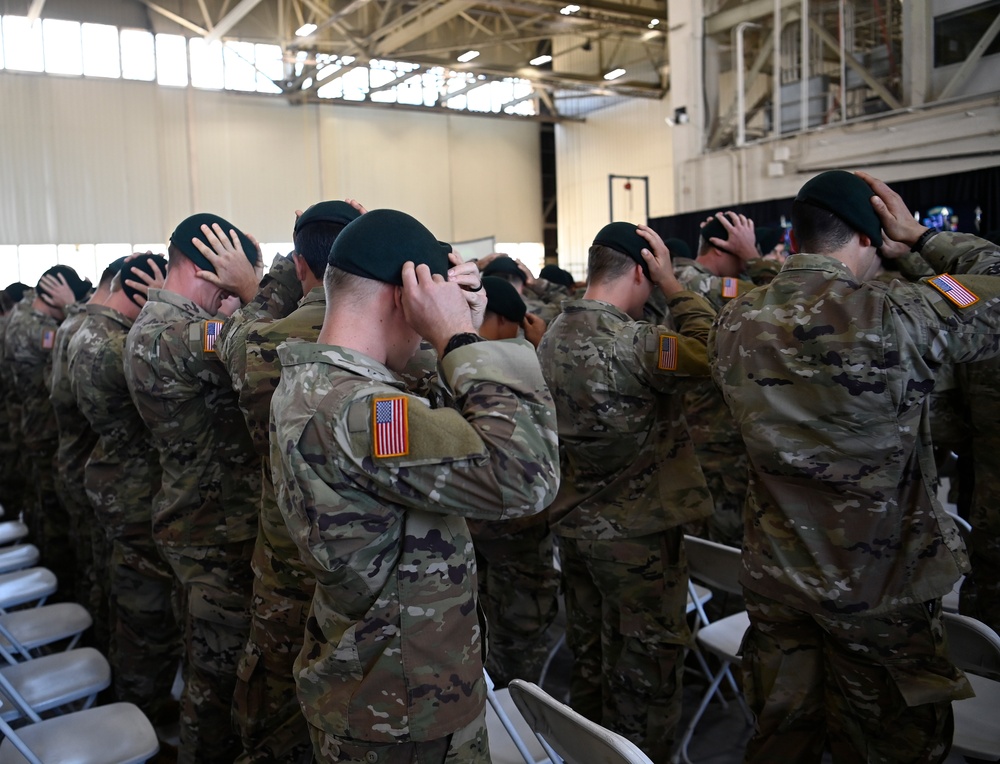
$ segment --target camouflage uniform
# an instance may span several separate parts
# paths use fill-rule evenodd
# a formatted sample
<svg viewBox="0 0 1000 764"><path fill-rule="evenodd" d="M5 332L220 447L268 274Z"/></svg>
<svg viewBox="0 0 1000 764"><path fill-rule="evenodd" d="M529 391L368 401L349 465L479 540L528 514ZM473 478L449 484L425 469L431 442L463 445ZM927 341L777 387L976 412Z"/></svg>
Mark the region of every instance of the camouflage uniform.
<svg viewBox="0 0 1000 764"><path fill-rule="evenodd" d="M752 619L743 654L747 692L759 720L746 757L753 761L795 760L821 748L829 735L837 758L847 750L869 761L933 761L943 759L949 746L950 700L969 696L968 680L949 662L941 627L939 599L968 567L959 532L937 502L927 403L940 363L991 357L1000 353L1000 279L987 275L962 275L955 278L981 300L961 309L929 284L860 282L844 264L832 257L804 254L790 257L773 283L729 304L716 321L712 350L713 375L742 430L751 463L742 575ZM971 235L940 233L923 246L923 257L941 273L1000 274L1000 251Z"/></svg>
<svg viewBox="0 0 1000 764"><path fill-rule="evenodd" d="M86 494L95 511L96 536L107 551L106 565L112 612L113 638L109 656L114 672L116 698L136 704L154 720L160 721L175 678L180 649L180 634L172 607L173 575L153 543L151 515L153 495L160 486L160 458L130 397L124 370L124 346L132 320L105 305L87 305L85 320L69 345L69 377L79 408L99 438L83 470Z"/></svg>
<svg viewBox="0 0 1000 764"><path fill-rule="evenodd" d="M570 299L570 292L565 287L542 278L536 278L533 284L525 284L521 295L529 312L539 316L548 323L552 321L561 311L563 303Z"/></svg>
<svg viewBox="0 0 1000 764"><path fill-rule="evenodd" d="M473 546L463 514L484 519L506 519L537 513L549 503L559 482L554 410L531 347L523 341L481 342L451 351L440 364L460 409L430 409L422 399L406 393L399 379L374 359L343 347L291 342L279 347L283 376L273 399L272 465L279 504L294 542L318 580L303 646L295 665L298 696L309 725L317 758L329 761L419 761L489 762L484 716L481 631L476 605L476 572ZM408 437L403 456L382 456L373 429L377 398L406 408L393 419Z"/></svg>
<svg viewBox="0 0 1000 764"><path fill-rule="evenodd" d="M229 373L260 462L262 490L258 531L252 562L254 576L249 640L238 665L233 717L242 737L244 752L237 762L311 761L312 749L307 726L294 691L293 663L302 646L307 615L316 581L302 562L286 528L276 502L270 464L269 441L270 402L281 373L276 347L289 337L315 341L323 322L326 304L323 287L316 287L298 304L303 292L290 257L276 258L256 297L228 320L222 330L219 353Z"/></svg>
<svg viewBox="0 0 1000 764"><path fill-rule="evenodd" d="M5 506L8 513L20 512L23 492L23 480L19 468L19 450L18 443L20 439L19 418L19 410L15 419L13 380L5 360L5 332L10 313L0 315L0 505ZM16 421L19 426L13 426Z"/></svg>
<svg viewBox="0 0 1000 764"><path fill-rule="evenodd" d="M632 739L655 761L667 761L680 712L682 655L691 638L685 616L688 578L680 525L711 513L711 498L695 456L679 395L689 379L708 375L705 342L714 312L705 299L687 291L668 297L668 306L678 331L633 320L611 304L587 299L570 302L546 332L537 352L556 402L562 458L562 487L550 510L553 529L559 538L567 611L567 641L575 656L570 699L575 710Z"/></svg>
<svg viewBox="0 0 1000 764"><path fill-rule="evenodd" d="M126 377L131 396L160 454L162 484L153 501L153 536L182 587L187 606L184 623L185 685L181 701L180 762L233 760L242 748L232 729L231 710L238 661L248 637L252 575L250 563L257 526L257 509L261 489L259 466L225 368L216 356L213 337L221 324L191 300L171 291L153 289L126 340Z"/></svg>

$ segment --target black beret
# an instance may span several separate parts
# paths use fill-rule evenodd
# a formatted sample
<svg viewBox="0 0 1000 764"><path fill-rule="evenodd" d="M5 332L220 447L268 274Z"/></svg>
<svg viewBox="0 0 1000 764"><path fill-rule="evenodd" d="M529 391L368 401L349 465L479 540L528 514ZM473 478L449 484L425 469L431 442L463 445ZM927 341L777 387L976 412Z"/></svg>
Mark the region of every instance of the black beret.
<svg viewBox="0 0 1000 764"><path fill-rule="evenodd" d="M486 266L482 272L482 276L491 276L510 275L518 277L522 282L526 282L525 275L518 265L513 259L506 255L501 255L493 260Z"/></svg>
<svg viewBox="0 0 1000 764"><path fill-rule="evenodd" d="M522 298L514 287L506 280L493 276L486 276L482 278L483 288L485 288L488 300L486 310L497 314L517 324L522 324L526 311L526 306Z"/></svg>
<svg viewBox="0 0 1000 764"><path fill-rule="evenodd" d="M882 246L881 223L870 201L874 194L870 186L858 176L844 170L832 170L820 174L805 182L794 201L802 202L821 208L835 215L855 231L867 235L875 247Z"/></svg>
<svg viewBox="0 0 1000 764"><path fill-rule="evenodd" d="M360 216L361 212L345 202L336 200L316 203L304 211L295 222L294 233L298 233L301 228L310 223L317 222L327 222L345 226Z"/></svg>
<svg viewBox="0 0 1000 764"><path fill-rule="evenodd" d="M23 299L25 292L29 290L29 286L21 282L14 282L6 287L4 291L13 302L19 302Z"/></svg>
<svg viewBox="0 0 1000 764"><path fill-rule="evenodd" d="M728 241L729 232L719 220L714 215L701 229L701 236L706 243L711 244L710 239L715 238L725 241Z"/></svg>
<svg viewBox="0 0 1000 764"><path fill-rule="evenodd" d="M353 275L401 286L403 264L411 260L415 265L426 264L432 273L447 277L449 261L441 245L431 232L417 220L406 213L389 209L371 210L350 223L342 230L331 248L328 264Z"/></svg>
<svg viewBox="0 0 1000 764"><path fill-rule="evenodd" d="M648 267L641 253L643 249L650 249L649 243L637 233L637 225L624 222L612 222L602 228L594 239L593 244L607 247L630 257L641 266L646 277L650 278Z"/></svg>
<svg viewBox="0 0 1000 764"><path fill-rule="evenodd" d="M77 301L81 300L90 290L92 286L91 282L86 279L81 279L75 270L69 266L63 265L56 265L46 271L43 275L57 276L62 275L66 282L73 292L74 296ZM47 291L40 284L36 287L40 293L49 296Z"/></svg>
<svg viewBox="0 0 1000 764"><path fill-rule="evenodd" d="M664 240L664 244L667 246L672 258L684 258L691 259L692 255L691 249L686 242L678 238L670 238Z"/></svg>
<svg viewBox="0 0 1000 764"><path fill-rule="evenodd" d="M166 274L167 262L163 256L148 253L137 256L129 262L120 277L123 291L130 301L138 305L135 296L142 293L125 282L129 280L142 281L133 274L137 271L141 271L151 276L154 275L153 263L159 266L160 274Z"/></svg>
<svg viewBox="0 0 1000 764"><path fill-rule="evenodd" d="M772 251L783 238L783 229L775 227L762 227L755 228L755 234L756 242L762 254L766 254Z"/></svg>
<svg viewBox="0 0 1000 764"><path fill-rule="evenodd" d="M568 271L556 265L550 265L543 266L540 273L540 277L553 283L561 285L571 289L575 288L575 280L572 274Z"/></svg>
<svg viewBox="0 0 1000 764"><path fill-rule="evenodd" d="M208 213L200 213L188 217L179 224L171 235L170 244L175 247L198 267L204 270L215 272L214 268L205 256L200 253L191 240L197 238L208 246L208 242L201 228L202 224L210 226L217 223L221 228L224 234L228 238L231 230L235 229L244 253L251 264L255 265L257 260L257 251L252 241L242 232L226 220L216 215Z"/></svg>

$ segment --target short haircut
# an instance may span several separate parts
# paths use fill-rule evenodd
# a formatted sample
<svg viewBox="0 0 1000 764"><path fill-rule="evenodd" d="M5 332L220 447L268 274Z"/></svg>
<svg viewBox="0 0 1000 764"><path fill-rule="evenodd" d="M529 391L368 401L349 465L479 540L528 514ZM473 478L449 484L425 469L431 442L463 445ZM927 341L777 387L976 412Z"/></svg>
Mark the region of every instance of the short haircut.
<svg viewBox="0 0 1000 764"><path fill-rule="evenodd" d="M331 265L326 268L324 276L324 285L329 303L333 303L334 299L345 301L361 301L372 298L384 286L393 286L387 283L353 274Z"/></svg>
<svg viewBox="0 0 1000 764"><path fill-rule="evenodd" d="M304 259L314 276L321 279L326 271L331 248L339 233L344 228L344 224L327 221L315 221L306 224L294 234L294 242L295 252Z"/></svg>
<svg viewBox="0 0 1000 764"><path fill-rule="evenodd" d="M795 236L799 252L822 254L838 250L850 241L857 232L835 214L806 202L793 201L791 210L792 230Z"/></svg>
<svg viewBox="0 0 1000 764"><path fill-rule="evenodd" d="M590 247L588 257L588 283L604 283L616 280L630 273L637 264L630 256L603 245L595 244Z"/></svg>

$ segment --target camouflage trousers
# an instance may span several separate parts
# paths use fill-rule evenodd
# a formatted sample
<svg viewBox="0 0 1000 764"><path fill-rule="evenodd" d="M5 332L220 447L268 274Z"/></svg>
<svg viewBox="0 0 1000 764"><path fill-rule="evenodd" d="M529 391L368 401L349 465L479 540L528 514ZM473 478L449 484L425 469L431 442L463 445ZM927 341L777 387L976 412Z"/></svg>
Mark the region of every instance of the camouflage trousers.
<svg viewBox="0 0 1000 764"><path fill-rule="evenodd" d="M109 658L114 671L114 687L117 699L137 704L154 722L168 721L162 716L168 704L181 650L181 634L174 613L173 602L174 576L151 539L115 539L109 566L114 630Z"/></svg>
<svg viewBox="0 0 1000 764"><path fill-rule="evenodd" d="M757 723L746 753L745 762L820 762L825 747L830 746L834 762L907 763L944 761L950 751L953 725L951 700L972 696L972 690L964 675L949 662L939 601L905 606L881 615L832 617L809 614L747 590L745 596L751 624L743 643L744 691Z"/></svg>
<svg viewBox="0 0 1000 764"><path fill-rule="evenodd" d="M714 511L705 521L707 528L703 536L715 542L741 548L744 534L743 512L748 482L748 460L745 449L741 442L737 444L723 443L706 443L696 445L696 453L713 499Z"/></svg>
<svg viewBox="0 0 1000 764"><path fill-rule="evenodd" d="M293 664L302 646L312 591L298 593L296 598L273 591L255 578L251 614L250 635L238 665L233 707L233 720L243 742L243 754L236 760L236 764L275 762L311 762L313 750L306 721L299 706L293 673Z"/></svg>
<svg viewBox="0 0 1000 764"><path fill-rule="evenodd" d="M440 764L491 764L484 710L474 722L446 737L431 741L388 744L336 737L309 724L309 734L312 740L316 761L325 764Z"/></svg>
<svg viewBox="0 0 1000 764"><path fill-rule="evenodd" d="M688 572L679 527L666 532L633 538L595 541L560 537L560 545L567 618L567 643L575 656L571 684L571 705L579 713L629 738L655 762L668 762L681 709L682 692L681 681L684 652L692 637L686 619Z"/></svg>
<svg viewBox="0 0 1000 764"><path fill-rule="evenodd" d="M97 648L110 654L110 648L115 628L111 611L111 570L112 544L104 527L96 521L96 517L92 511L88 518L90 524L88 528L81 529L81 533L87 534L92 563L89 570L89 589L86 600L80 600L86 602L94 621L92 641Z"/></svg>
<svg viewBox="0 0 1000 764"><path fill-rule="evenodd" d="M553 564L554 541L547 523L538 523L500 537L482 538L473 531L478 573L478 586L481 604L486 614L489 627L486 667L497 687L504 687L515 677L537 682L548 653L547 632L558 613L559 575Z"/></svg>
<svg viewBox="0 0 1000 764"><path fill-rule="evenodd" d="M68 601L74 598L74 584L76 568L70 530L70 518L57 493L54 466L55 442L49 445L25 445L27 460L31 467L31 480L34 488L29 499L31 505L25 507L26 518L31 534L28 539L39 548L41 564L49 568L56 576L60 587L50 601Z"/></svg>
<svg viewBox="0 0 1000 764"><path fill-rule="evenodd" d="M181 702L179 764L233 761L242 749L239 738L232 726L232 702L236 681L236 668L249 634L249 606L253 574L249 563L254 540L221 546L181 547L160 546L161 552L182 586L186 607L183 626L184 686Z"/></svg>
<svg viewBox="0 0 1000 764"><path fill-rule="evenodd" d="M960 594L960 612L984 622L996 631L1000 632L1000 526L1000 507L995 507L993 511L998 517L991 523L975 524L968 544L971 570L964 580Z"/></svg>

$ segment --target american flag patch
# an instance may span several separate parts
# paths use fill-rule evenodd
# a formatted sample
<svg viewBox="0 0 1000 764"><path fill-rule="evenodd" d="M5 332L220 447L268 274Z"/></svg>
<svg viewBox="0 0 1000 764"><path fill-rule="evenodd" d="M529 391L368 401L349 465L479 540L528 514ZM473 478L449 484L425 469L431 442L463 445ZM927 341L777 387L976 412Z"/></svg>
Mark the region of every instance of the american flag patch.
<svg viewBox="0 0 1000 764"><path fill-rule="evenodd" d="M929 279L929 283L937 289L951 302L961 308L969 307L979 301L979 297L970 291L950 275L943 274Z"/></svg>
<svg viewBox="0 0 1000 764"><path fill-rule="evenodd" d="M223 321L219 320L206 320L204 324L203 337L203 348L205 352L216 352L215 347L217 339L223 325Z"/></svg>
<svg viewBox="0 0 1000 764"><path fill-rule="evenodd" d="M55 329L42 329L41 342L41 348L48 350L54 348L55 334Z"/></svg>
<svg viewBox="0 0 1000 764"><path fill-rule="evenodd" d="M731 277L724 277L722 285L722 297L727 298L734 298L738 296L739 287L738 286L738 279Z"/></svg>
<svg viewBox="0 0 1000 764"><path fill-rule="evenodd" d="M661 335L659 345L658 369L663 370L676 370L677 366L677 342L675 337L667 335Z"/></svg>
<svg viewBox="0 0 1000 764"><path fill-rule="evenodd" d="M375 399L373 403L374 447L374 456L378 458L401 456L407 455L409 450L408 437L408 400L404 395L399 397Z"/></svg>

